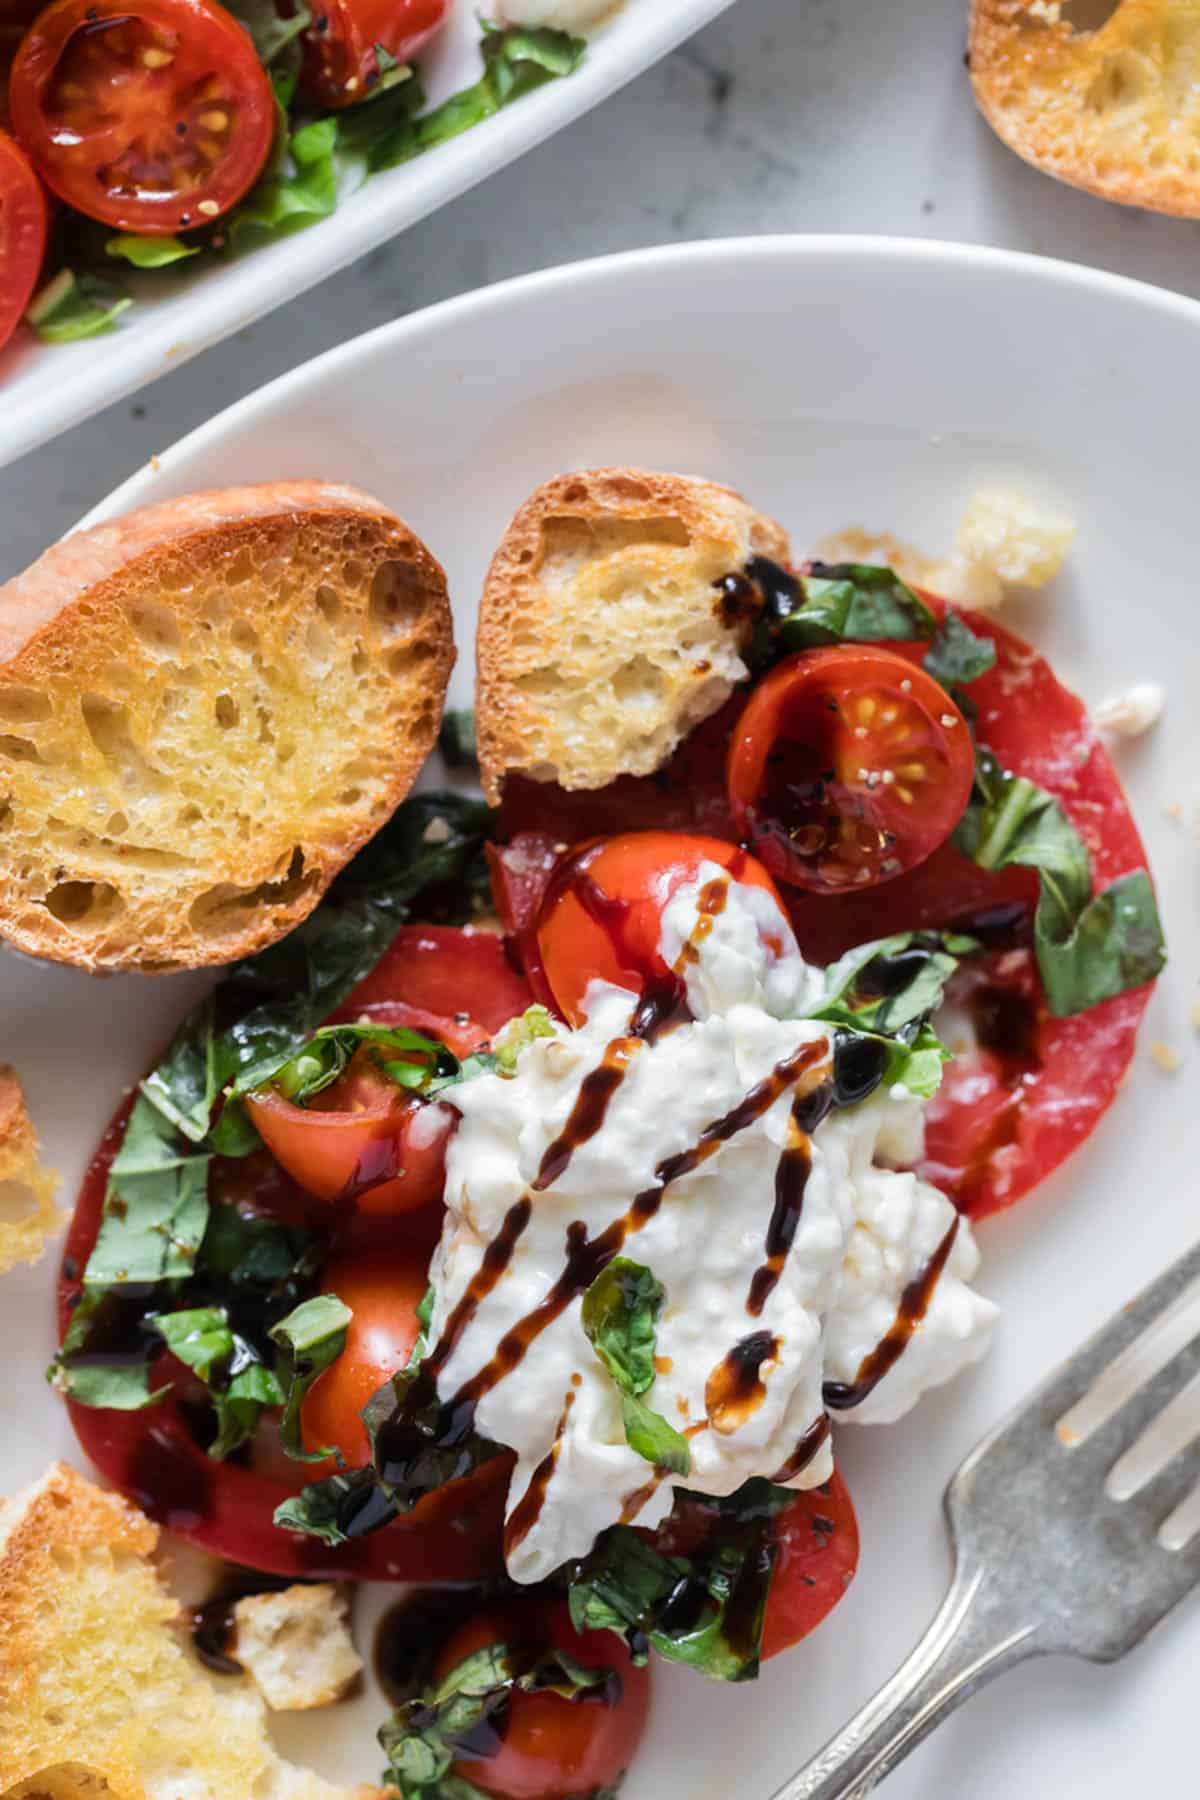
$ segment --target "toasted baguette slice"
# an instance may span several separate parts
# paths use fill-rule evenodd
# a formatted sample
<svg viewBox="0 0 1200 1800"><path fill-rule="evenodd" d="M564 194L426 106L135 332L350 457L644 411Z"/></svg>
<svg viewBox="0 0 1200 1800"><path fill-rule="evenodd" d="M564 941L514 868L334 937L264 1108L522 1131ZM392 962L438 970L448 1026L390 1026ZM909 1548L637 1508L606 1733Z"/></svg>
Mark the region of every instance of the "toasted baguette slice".
<svg viewBox="0 0 1200 1800"><path fill-rule="evenodd" d="M37 1137L29 1115L19 1079L10 1065L0 1063L0 1274L19 1264L36 1262L63 1217L55 1203L57 1176L40 1164Z"/></svg>
<svg viewBox="0 0 1200 1800"><path fill-rule="evenodd" d="M112 1795L117 1800L335 1800L368 1800L377 1790L340 1788L279 1758L266 1734L264 1703L248 1677L211 1677L186 1649L179 1628L179 1609L150 1560L159 1531L120 1496L101 1490L61 1463L0 1511L0 1795Z"/></svg>
<svg viewBox="0 0 1200 1800"><path fill-rule="evenodd" d="M1069 0L973 0L968 61L976 98L986 118L1011 149L1044 171L1106 199L1185 217L1200 217L1200 5L1197 0L1123 0L1097 30L1076 29L1069 20Z"/></svg>
<svg viewBox="0 0 1200 1800"><path fill-rule="evenodd" d="M599 789L622 773L647 774L660 767L690 729L717 710L746 670L742 658L752 623L734 608L722 608L721 582L757 554L786 562L790 549L785 531L732 490L696 478L626 469L604 469L561 475L534 491L509 524L488 572L479 613L476 718L481 775L488 799L498 801L506 776L517 773L572 789Z"/></svg>
<svg viewBox="0 0 1200 1800"><path fill-rule="evenodd" d="M67 538L0 591L0 936L26 951L91 970L167 970L229 961L272 942L306 916L342 865L387 819L409 789L435 739L454 652L444 571L409 528L381 504L355 489L319 481L231 489L162 503Z"/></svg>

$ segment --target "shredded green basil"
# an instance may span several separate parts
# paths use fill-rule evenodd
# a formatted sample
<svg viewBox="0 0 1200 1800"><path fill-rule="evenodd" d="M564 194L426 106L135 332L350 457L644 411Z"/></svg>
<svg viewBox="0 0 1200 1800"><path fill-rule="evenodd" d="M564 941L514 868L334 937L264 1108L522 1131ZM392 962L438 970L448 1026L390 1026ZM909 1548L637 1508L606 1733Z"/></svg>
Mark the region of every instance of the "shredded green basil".
<svg viewBox="0 0 1200 1800"><path fill-rule="evenodd" d="M647 1267L620 1256L610 1262L582 1296L582 1321L584 1332L622 1396L622 1418L627 1442L635 1452L656 1466L680 1474L689 1473L691 1462L687 1439L641 1399L655 1382L656 1325L666 1292Z"/></svg>

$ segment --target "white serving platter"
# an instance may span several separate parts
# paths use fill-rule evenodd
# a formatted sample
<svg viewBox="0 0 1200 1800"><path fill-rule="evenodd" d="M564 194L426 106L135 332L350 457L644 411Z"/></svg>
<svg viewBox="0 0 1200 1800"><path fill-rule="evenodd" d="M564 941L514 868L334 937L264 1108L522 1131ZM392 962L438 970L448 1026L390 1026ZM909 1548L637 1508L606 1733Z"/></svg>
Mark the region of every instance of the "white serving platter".
<svg viewBox="0 0 1200 1800"><path fill-rule="evenodd" d="M400 510L448 565L460 645L453 700L469 700L474 619L482 572L508 515L535 483L563 468L618 462L683 469L735 483L787 523L799 549L828 529L857 521L944 549L964 498L983 480L1012 478L1068 507L1080 529L1068 571L1050 591L1005 613L1092 702L1141 678L1166 685L1167 713L1152 735L1118 752L1158 882L1172 955L1125 1089L1093 1138L1033 1199L981 1228L983 1285L1004 1311L991 1360L894 1428L845 1428L838 1449L858 1505L864 1549L857 1582L824 1629L750 1685L727 1689L660 1665L649 1738L624 1791L627 1800L764 1800L897 1665L939 1601L947 1573L939 1494L960 1457L1003 1410L1196 1236L1200 1045L1189 1019L1200 990L1200 734L1193 422L1200 413L1200 306L1115 277L1007 253L887 240L820 238L715 243L618 257L526 278L441 305L337 349L222 413L116 492L94 517L199 487L312 473L359 482ZM1194 1671L1200 1650L1200 1604L1188 1604L1126 1664L1102 1670L1053 1661L1011 1673L957 1715L890 1779L888 1800L1126 1799L1132 1771L1149 1792L1193 1792ZM25 1077L33 1111L69 1193L111 1109L202 984L193 978L92 980L8 957L0 967L0 1045ZM5 1488L35 1476L52 1454L77 1455L64 1415L41 1379L52 1345L53 1260L0 1281L6 1340L0 1423ZM370 1688L350 1705L278 1726L280 1743L338 1778L376 1776L382 1699ZM405 393L404 431L372 401L380 390ZM1154 1040L1178 1053L1179 1071L1169 1075L1148 1054ZM375 1589L358 1612L364 1637L387 1595Z"/></svg>
<svg viewBox="0 0 1200 1800"><path fill-rule="evenodd" d="M0 354L0 466L154 379L323 280L511 162L642 72L730 5L729 0L618 0L615 12L589 34L588 57L570 77L546 85L468 132L401 167L374 176L328 218L241 256L228 264L134 280L138 301L111 332L72 345L42 345L24 327ZM480 73L478 9L466 0L456 0L446 26L418 62L431 105L475 81Z"/></svg>

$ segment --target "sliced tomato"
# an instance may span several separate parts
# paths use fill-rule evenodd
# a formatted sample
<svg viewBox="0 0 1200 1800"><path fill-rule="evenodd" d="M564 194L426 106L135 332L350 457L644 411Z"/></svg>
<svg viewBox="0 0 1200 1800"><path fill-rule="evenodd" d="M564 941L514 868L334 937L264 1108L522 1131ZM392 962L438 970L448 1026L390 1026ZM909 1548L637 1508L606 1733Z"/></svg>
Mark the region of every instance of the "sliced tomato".
<svg viewBox="0 0 1200 1800"><path fill-rule="evenodd" d="M872 645L847 645L810 651L785 659L755 686L731 741L728 769L729 802L735 824L778 880L825 894L880 884L918 865L949 837L965 809L974 779L974 750L964 718L940 684L904 658Z"/></svg>
<svg viewBox="0 0 1200 1800"><path fill-rule="evenodd" d="M360 1412L367 1402L409 1358L420 1329L416 1312L428 1285L428 1265L408 1251L384 1251L366 1255L334 1258L320 1273L320 1292L336 1294L353 1313L341 1355L313 1384L303 1402L301 1422L305 1448L312 1451L329 1447L340 1451L347 1467L361 1467L370 1459L370 1445Z"/></svg>
<svg viewBox="0 0 1200 1800"><path fill-rule="evenodd" d="M271 1087L247 1095L247 1107L265 1143L285 1170L307 1191L328 1202L378 1216L414 1211L441 1194L446 1147L455 1123L455 1114L446 1105L414 1099L374 1067L368 1051L358 1053L344 1075L307 1106L294 1105Z"/></svg>
<svg viewBox="0 0 1200 1800"><path fill-rule="evenodd" d="M185 1410L174 1394L136 1413L93 1408L68 1401L69 1414L81 1447L103 1475L154 1519L216 1555L263 1571L295 1578L460 1581L497 1571L502 1565L501 1529L511 1461L498 1457L474 1474L427 1497L408 1515L371 1534L335 1546L279 1528L272 1522L276 1506L314 1477L313 1466L297 1463L282 1477L275 1458L269 1472L210 1459L193 1434ZM58 1289L59 1337L65 1332L81 1292L81 1275L97 1235L110 1167L121 1140L131 1103L126 1101L108 1129L84 1181L64 1248ZM261 1196L291 1212L276 1180ZM423 1280L428 1248L414 1253ZM402 1286L410 1297L418 1279L415 1269ZM294 1195L292 1205L303 1211L303 1196ZM231 1188L245 1177L239 1169Z"/></svg>
<svg viewBox="0 0 1200 1800"><path fill-rule="evenodd" d="M378 86L382 75L381 52L395 63L408 63L439 29L449 12L449 0L315 0L311 25L304 35L303 86L322 107L341 108L363 100Z"/></svg>
<svg viewBox="0 0 1200 1800"><path fill-rule="evenodd" d="M44 188L26 154L6 132L0 130L0 348L7 342L17 327L35 289L45 253L50 218Z"/></svg>
<svg viewBox="0 0 1200 1800"><path fill-rule="evenodd" d="M482 1754L454 1760L452 1774L498 1800L563 1800L616 1790L643 1734L649 1707L650 1677L648 1668L635 1666L619 1636L607 1631L575 1632L565 1603L533 1600L475 1614L446 1641L435 1664L435 1680L441 1680L468 1656L499 1642L534 1655L543 1650L560 1649L587 1669L610 1672L603 1691L571 1699L549 1692L514 1691L494 1721L494 1729L474 1734L484 1741Z"/></svg>
<svg viewBox="0 0 1200 1800"><path fill-rule="evenodd" d="M563 1015L576 1026L584 1019L583 1003L589 984L597 979L641 994L671 980L672 974L659 949L663 908L679 887L695 879L703 862L715 862L739 882L765 889L780 900L773 883L761 865L745 851L719 839L665 832L626 833L580 846L558 862L545 895L537 927L538 948L548 982Z"/></svg>
<svg viewBox="0 0 1200 1800"><path fill-rule="evenodd" d="M767 1604L763 1637L763 1655L765 1659L784 1651L811 1633L842 1599L856 1572L859 1553L859 1536L854 1507L841 1473L836 1468L829 1484L798 1493L795 1500L772 1521L772 1533L778 1552Z"/></svg>
<svg viewBox="0 0 1200 1800"><path fill-rule="evenodd" d="M528 984L509 956L500 934L480 929L413 925L402 927L379 962L330 1017L335 1022L375 1015L380 1004L399 1001L467 1028L476 1025L489 1035L526 1009L532 999Z"/></svg>
<svg viewBox="0 0 1200 1800"><path fill-rule="evenodd" d="M13 127L50 189L80 211L109 225L144 234L169 234L210 223L242 198L263 168L273 143L276 114L271 86L247 32L223 7L204 0L52 0L27 32L14 61L9 89Z"/></svg>

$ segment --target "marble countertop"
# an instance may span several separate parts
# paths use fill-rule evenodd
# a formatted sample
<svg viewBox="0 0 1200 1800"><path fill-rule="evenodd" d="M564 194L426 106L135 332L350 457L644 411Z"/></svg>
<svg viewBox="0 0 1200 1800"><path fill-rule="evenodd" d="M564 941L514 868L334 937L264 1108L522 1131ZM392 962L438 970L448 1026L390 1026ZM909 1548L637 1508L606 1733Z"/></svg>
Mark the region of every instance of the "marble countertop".
<svg viewBox="0 0 1200 1800"><path fill-rule="evenodd" d="M976 112L963 66L965 0L737 0L728 13L653 70L525 158L322 286L0 473L0 578L15 573L142 461L253 388L340 341L442 298L534 269L619 249L743 233L853 231L939 238L1010 247L1092 264L1200 297L1200 225L1119 209L1068 189L1026 167L998 142Z"/></svg>

